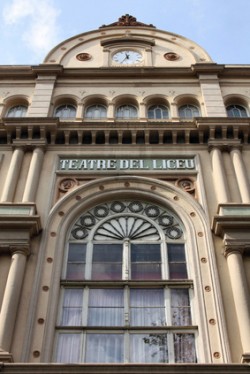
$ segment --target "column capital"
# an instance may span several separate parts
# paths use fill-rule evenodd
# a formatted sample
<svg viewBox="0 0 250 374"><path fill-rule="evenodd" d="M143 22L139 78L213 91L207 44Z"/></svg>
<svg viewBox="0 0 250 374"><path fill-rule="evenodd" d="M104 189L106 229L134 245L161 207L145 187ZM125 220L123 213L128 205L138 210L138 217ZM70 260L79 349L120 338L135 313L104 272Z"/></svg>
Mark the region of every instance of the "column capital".
<svg viewBox="0 0 250 374"><path fill-rule="evenodd" d="M208 142L208 149L211 153L212 150L217 149L221 151L226 151L228 152L232 150L233 149L241 149L242 145L241 146L241 141L237 139L229 139L231 140L225 139L226 140L220 139L210 139Z"/></svg>
<svg viewBox="0 0 250 374"><path fill-rule="evenodd" d="M13 256L13 254L15 254L19 253L20 254L24 254L22 255L28 256L30 253L30 247L29 245L25 245L21 244L20 245L16 244L15 245L11 245L9 246L9 250Z"/></svg>
<svg viewBox="0 0 250 374"><path fill-rule="evenodd" d="M250 240L244 240L232 239L224 238L224 247L225 245L224 256L227 258L229 255L234 254L240 254L242 255L250 250Z"/></svg>

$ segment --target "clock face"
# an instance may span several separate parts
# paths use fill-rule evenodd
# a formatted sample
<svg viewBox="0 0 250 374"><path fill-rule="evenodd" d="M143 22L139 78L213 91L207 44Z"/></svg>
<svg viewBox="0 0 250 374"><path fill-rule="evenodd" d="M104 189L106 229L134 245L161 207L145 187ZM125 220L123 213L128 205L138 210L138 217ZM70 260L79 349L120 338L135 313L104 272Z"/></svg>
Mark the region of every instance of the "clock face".
<svg viewBox="0 0 250 374"><path fill-rule="evenodd" d="M114 62L121 65L129 65L138 64L142 62L142 55L138 52L131 50L123 50L114 54L112 58L113 62Z"/></svg>

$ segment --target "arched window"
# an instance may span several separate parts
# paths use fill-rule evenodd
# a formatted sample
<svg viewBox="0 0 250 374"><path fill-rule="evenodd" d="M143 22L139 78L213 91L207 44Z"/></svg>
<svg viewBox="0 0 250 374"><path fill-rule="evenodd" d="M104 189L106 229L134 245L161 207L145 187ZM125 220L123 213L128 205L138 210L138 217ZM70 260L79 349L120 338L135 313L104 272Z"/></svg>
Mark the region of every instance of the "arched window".
<svg viewBox="0 0 250 374"><path fill-rule="evenodd" d="M195 117L200 116L200 113L199 108L193 105L192 105L186 104L188 105L183 105L178 109L179 117L184 118L191 118Z"/></svg>
<svg viewBox="0 0 250 374"><path fill-rule="evenodd" d="M56 117L67 119L70 118L75 118L76 114L76 108L72 105L68 104L64 104L56 108L54 115Z"/></svg>
<svg viewBox="0 0 250 374"><path fill-rule="evenodd" d="M121 119L130 119L137 118L138 116L138 112L136 107L132 105L121 105L123 106L119 106L116 110L116 118Z"/></svg>
<svg viewBox="0 0 250 374"><path fill-rule="evenodd" d="M25 117L27 112L27 106L23 105L17 105L10 108L7 113L7 117L12 117L16 118Z"/></svg>
<svg viewBox="0 0 250 374"><path fill-rule="evenodd" d="M230 105L226 107L228 117L241 118L239 117L244 118L248 117L247 111L246 110L243 106L239 105Z"/></svg>
<svg viewBox="0 0 250 374"><path fill-rule="evenodd" d="M80 216L71 229L61 282L61 303L57 327L57 336L55 348L55 361L73 363L85 362L94 363L123 363L128 362L145 363L187 363L196 362L195 338L197 334L197 328L193 322L190 302L193 286L186 260L186 253L184 235L181 224L173 213L154 204L138 201L129 201L123 200L99 205Z"/></svg>
<svg viewBox="0 0 250 374"><path fill-rule="evenodd" d="M86 109L85 117L91 119L99 119L106 118L107 116L107 108L105 106L101 105L92 105Z"/></svg>
<svg viewBox="0 0 250 374"><path fill-rule="evenodd" d="M148 118L151 119L164 119L169 118L169 111L167 107L163 105L152 105L154 106L150 106L148 110Z"/></svg>

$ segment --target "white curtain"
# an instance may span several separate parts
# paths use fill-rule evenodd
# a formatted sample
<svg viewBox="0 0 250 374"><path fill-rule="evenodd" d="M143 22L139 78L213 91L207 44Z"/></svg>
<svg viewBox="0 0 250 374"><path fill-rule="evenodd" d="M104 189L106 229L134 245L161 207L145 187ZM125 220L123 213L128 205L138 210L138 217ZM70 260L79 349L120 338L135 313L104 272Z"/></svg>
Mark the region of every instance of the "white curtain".
<svg viewBox="0 0 250 374"><path fill-rule="evenodd" d="M164 293L163 289L130 289L130 302L131 308L130 312L131 318L131 326L161 326L166 324L165 312L164 303Z"/></svg>
<svg viewBox="0 0 250 374"><path fill-rule="evenodd" d="M130 334L130 361L138 363L155 363L168 362L167 334L152 333L150 334Z"/></svg>
<svg viewBox="0 0 250 374"><path fill-rule="evenodd" d="M62 326L78 326L82 325L82 312L83 294L83 290L81 289L65 289L64 294L63 305L61 323Z"/></svg>
<svg viewBox="0 0 250 374"><path fill-rule="evenodd" d="M124 302L123 289L90 289L89 294L88 326L120 326L124 325Z"/></svg>
<svg viewBox="0 0 250 374"><path fill-rule="evenodd" d="M56 362L65 363L76 363L80 362L80 355L81 339L81 335L79 334L67 333L62 333L58 335L58 340L56 358Z"/></svg>
<svg viewBox="0 0 250 374"><path fill-rule="evenodd" d="M86 362L91 363L119 363L124 362L124 344L123 342L124 338L122 334L87 334L86 345Z"/></svg>
<svg viewBox="0 0 250 374"><path fill-rule="evenodd" d="M195 363L196 361L195 345L195 341L194 334L183 334L177 333L179 334L174 334L174 342L175 362L178 363Z"/></svg>
<svg viewBox="0 0 250 374"><path fill-rule="evenodd" d="M171 289L171 303L172 321L172 325L179 326L184 326L191 325L191 314L190 309L189 294L189 290L187 289Z"/></svg>

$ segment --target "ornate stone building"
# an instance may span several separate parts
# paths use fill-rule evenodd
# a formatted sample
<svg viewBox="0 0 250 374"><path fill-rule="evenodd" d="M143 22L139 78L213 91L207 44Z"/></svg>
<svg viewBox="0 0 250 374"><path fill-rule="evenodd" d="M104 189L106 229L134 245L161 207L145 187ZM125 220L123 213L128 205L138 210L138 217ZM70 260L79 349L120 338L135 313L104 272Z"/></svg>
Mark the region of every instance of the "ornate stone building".
<svg viewBox="0 0 250 374"><path fill-rule="evenodd" d="M212 373L216 372L241 373L249 372L250 352L250 305L249 297L250 275L250 188L249 184L250 156L250 66L215 64L203 48L186 38L139 22L133 16L125 15L116 22L68 39L54 48L39 66L0 66L0 115L0 307L0 373Z"/></svg>

